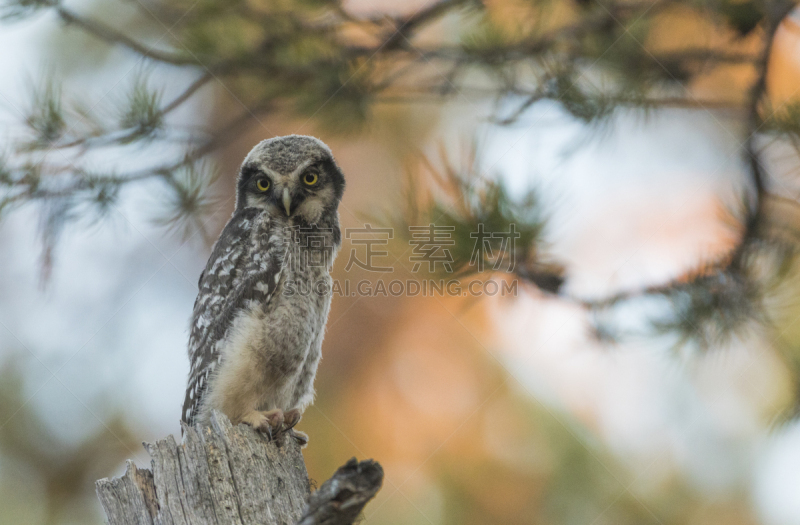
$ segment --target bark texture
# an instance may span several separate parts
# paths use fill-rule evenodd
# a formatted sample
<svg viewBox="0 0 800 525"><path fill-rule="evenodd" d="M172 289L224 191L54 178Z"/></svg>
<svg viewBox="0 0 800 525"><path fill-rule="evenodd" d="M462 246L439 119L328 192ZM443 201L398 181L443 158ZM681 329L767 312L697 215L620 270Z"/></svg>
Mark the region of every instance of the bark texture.
<svg viewBox="0 0 800 525"><path fill-rule="evenodd" d="M252 524L281 525L296 524L302 518L303 525L311 525L319 523L342 525L352 523L363 506L378 490L382 481L382 469L372 461L358 463L353 458L316 492L315 509L327 508L336 509L323 514L334 521L319 521L307 506L309 498L309 481L301 451L295 440L285 434L273 442L247 425L232 426L224 415L214 412L210 426L199 428L184 427L184 441L179 445L172 436L145 446L152 458L152 470L137 468L129 459L126 473L120 478L98 480L96 490L110 525L248 525ZM323 490L333 498L341 498L336 502L329 502L322 496Z"/></svg>

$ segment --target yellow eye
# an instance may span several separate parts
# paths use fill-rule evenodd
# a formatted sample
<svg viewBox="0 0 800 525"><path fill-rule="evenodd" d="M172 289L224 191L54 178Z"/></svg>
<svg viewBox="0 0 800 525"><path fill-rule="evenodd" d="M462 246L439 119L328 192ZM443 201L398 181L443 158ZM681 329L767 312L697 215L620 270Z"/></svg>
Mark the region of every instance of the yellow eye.
<svg viewBox="0 0 800 525"><path fill-rule="evenodd" d="M257 189L262 192L264 192L268 190L270 186L270 182L269 179L263 178L257 180L256 185Z"/></svg>
<svg viewBox="0 0 800 525"><path fill-rule="evenodd" d="M317 173L313 172L309 172L304 175L303 180L303 181L306 185L311 186L315 185L318 181L318 177Z"/></svg>

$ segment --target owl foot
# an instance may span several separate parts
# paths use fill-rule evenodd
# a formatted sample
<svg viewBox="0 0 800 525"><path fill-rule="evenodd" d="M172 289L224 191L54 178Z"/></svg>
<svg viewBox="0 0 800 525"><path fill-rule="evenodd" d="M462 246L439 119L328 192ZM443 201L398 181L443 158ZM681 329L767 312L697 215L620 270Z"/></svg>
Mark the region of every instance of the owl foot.
<svg viewBox="0 0 800 525"><path fill-rule="evenodd" d="M269 411L254 411L242 418L242 422L246 423L259 431L266 432L271 439L279 433L283 428L284 416L282 410L277 408Z"/></svg>
<svg viewBox="0 0 800 525"><path fill-rule="evenodd" d="M300 420L302 415L299 409L295 408L288 411L284 413L284 419L283 421L284 425L284 429L288 431L297 425Z"/></svg>

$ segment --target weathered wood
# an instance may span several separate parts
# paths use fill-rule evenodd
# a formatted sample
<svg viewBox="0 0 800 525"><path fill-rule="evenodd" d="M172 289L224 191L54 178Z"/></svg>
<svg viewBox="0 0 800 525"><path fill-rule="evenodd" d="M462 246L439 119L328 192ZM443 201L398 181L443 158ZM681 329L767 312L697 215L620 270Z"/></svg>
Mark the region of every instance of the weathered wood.
<svg viewBox="0 0 800 525"><path fill-rule="evenodd" d="M137 468L129 460L127 472L123 477L111 480L105 479L97 481L97 492L111 525L236 525L263 524L290 525L296 522L305 507L309 492L308 476L299 446L287 433L274 441L244 425L233 427L223 415L213 414L211 426L200 428L184 427L184 443L178 444L172 436L145 446L152 458L152 471Z"/></svg>
<svg viewBox="0 0 800 525"><path fill-rule="evenodd" d="M292 437L286 433L273 442L247 425L232 426L224 415L214 412L210 426L199 428L183 426L184 438L179 445L171 435L152 444L143 444L151 456L151 470L137 468L132 461L128 461L126 474L119 478L99 480L95 486L110 525L286 525L298 523L301 517L303 525L326 524L346 525L352 522L366 503L380 488L383 474L379 464L369 461L358 463L353 458L316 492L309 507L309 480L300 448Z"/></svg>
<svg viewBox="0 0 800 525"><path fill-rule="evenodd" d="M345 465L339 468L332 478L327 481L314 493L310 496L309 504L297 525L348 525L354 522L368 501L375 495L382 485L383 477L383 470L379 463L369 460L358 462L355 458L351 458Z"/></svg>
<svg viewBox="0 0 800 525"><path fill-rule="evenodd" d="M156 511L155 492L152 473L144 469L138 469L131 460L128 460L125 476L111 480L105 479L98 481L96 489L111 524L120 523L142 525L148 525L153 524L153 516Z"/></svg>

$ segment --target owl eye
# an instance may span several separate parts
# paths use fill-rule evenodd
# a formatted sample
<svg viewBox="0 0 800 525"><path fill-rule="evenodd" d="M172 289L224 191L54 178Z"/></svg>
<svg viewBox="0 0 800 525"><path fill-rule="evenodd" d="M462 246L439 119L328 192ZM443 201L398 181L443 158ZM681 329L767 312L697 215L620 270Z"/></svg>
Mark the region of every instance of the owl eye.
<svg viewBox="0 0 800 525"><path fill-rule="evenodd" d="M311 186L315 185L318 181L319 180L318 175L316 172L307 172L303 177L303 181L306 185Z"/></svg>
<svg viewBox="0 0 800 525"><path fill-rule="evenodd" d="M270 180L266 178L261 178L256 181L256 186L258 190L262 192L266 192L269 189L270 185Z"/></svg>

